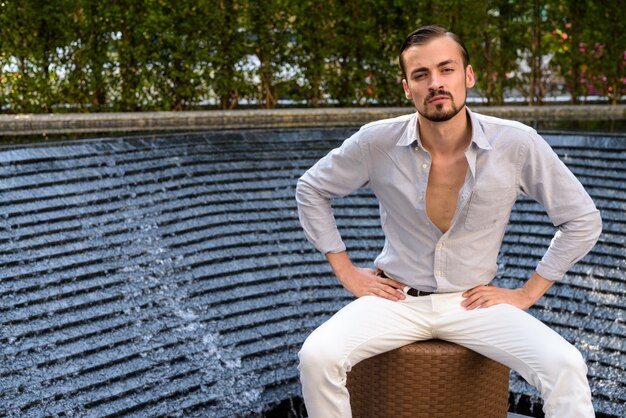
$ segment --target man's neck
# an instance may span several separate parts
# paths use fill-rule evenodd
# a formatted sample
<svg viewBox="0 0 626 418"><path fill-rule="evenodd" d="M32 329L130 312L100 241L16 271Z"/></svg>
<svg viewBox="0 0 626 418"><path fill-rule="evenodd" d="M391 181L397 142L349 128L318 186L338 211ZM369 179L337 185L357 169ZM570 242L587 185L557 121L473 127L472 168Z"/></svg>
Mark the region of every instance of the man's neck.
<svg viewBox="0 0 626 418"><path fill-rule="evenodd" d="M451 119L444 122L433 122L425 118L420 116L418 126L421 143L428 152L432 154L445 155L451 155L459 152L463 152L468 146L471 140L471 125L469 121L469 116L464 108Z"/></svg>

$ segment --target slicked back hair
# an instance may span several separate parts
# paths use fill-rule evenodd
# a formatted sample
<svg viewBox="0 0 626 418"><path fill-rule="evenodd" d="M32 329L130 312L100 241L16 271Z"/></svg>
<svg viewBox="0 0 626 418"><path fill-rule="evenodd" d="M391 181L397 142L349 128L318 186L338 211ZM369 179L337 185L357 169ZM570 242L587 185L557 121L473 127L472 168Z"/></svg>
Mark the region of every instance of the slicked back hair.
<svg viewBox="0 0 626 418"><path fill-rule="evenodd" d="M406 70L402 59L402 55L405 50L412 46L425 44L436 38L445 36L450 38L458 44L461 50L464 68L466 68L469 63L469 52L460 38L455 34L446 30L445 28L435 25L427 25L429 26L424 26L417 29L406 38L400 49L399 56L399 61L403 75L406 79Z"/></svg>

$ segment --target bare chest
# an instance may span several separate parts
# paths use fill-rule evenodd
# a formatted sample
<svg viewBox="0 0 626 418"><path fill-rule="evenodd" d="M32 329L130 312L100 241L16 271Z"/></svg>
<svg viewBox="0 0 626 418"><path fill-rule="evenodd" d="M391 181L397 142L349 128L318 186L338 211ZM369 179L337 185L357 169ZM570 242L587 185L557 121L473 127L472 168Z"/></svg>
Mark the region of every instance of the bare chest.
<svg viewBox="0 0 626 418"><path fill-rule="evenodd" d="M463 157L462 158L446 159L438 158L433 158L429 174L426 195L426 209L429 220L444 233L449 229L456 211L459 192L464 183L468 167L467 160Z"/></svg>

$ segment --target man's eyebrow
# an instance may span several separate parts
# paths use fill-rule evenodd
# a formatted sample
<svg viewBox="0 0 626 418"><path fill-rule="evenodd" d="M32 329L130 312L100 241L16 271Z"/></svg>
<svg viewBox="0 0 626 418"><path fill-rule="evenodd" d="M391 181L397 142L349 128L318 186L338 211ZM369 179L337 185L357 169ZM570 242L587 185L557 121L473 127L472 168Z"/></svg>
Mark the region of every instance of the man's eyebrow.
<svg viewBox="0 0 626 418"><path fill-rule="evenodd" d="M418 68L411 71L411 75L412 74L420 72L427 72L428 70L428 68L424 67L420 67L422 68Z"/></svg>
<svg viewBox="0 0 626 418"><path fill-rule="evenodd" d="M437 64L437 67L440 67L455 63L456 63L456 61L452 59L448 59L448 60L443 61Z"/></svg>
<svg viewBox="0 0 626 418"><path fill-rule="evenodd" d="M457 61L453 59L449 59L441 62L437 64L438 68L452 64L456 63ZM427 72L430 70L426 67L421 67L415 69L411 71L411 74L413 74L421 72Z"/></svg>

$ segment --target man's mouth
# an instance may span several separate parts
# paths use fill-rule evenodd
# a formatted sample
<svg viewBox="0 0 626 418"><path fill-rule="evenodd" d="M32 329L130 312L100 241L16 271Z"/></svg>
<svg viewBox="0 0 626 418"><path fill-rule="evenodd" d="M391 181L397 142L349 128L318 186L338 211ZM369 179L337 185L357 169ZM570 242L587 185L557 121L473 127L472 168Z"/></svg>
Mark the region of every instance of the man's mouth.
<svg viewBox="0 0 626 418"><path fill-rule="evenodd" d="M452 95L448 92L442 89L434 91L432 91L426 99L425 102L427 104L440 104L446 101L447 100L452 100Z"/></svg>
<svg viewBox="0 0 626 418"><path fill-rule="evenodd" d="M445 95L438 95L428 100L428 103L437 103L445 101L450 99L449 96Z"/></svg>

